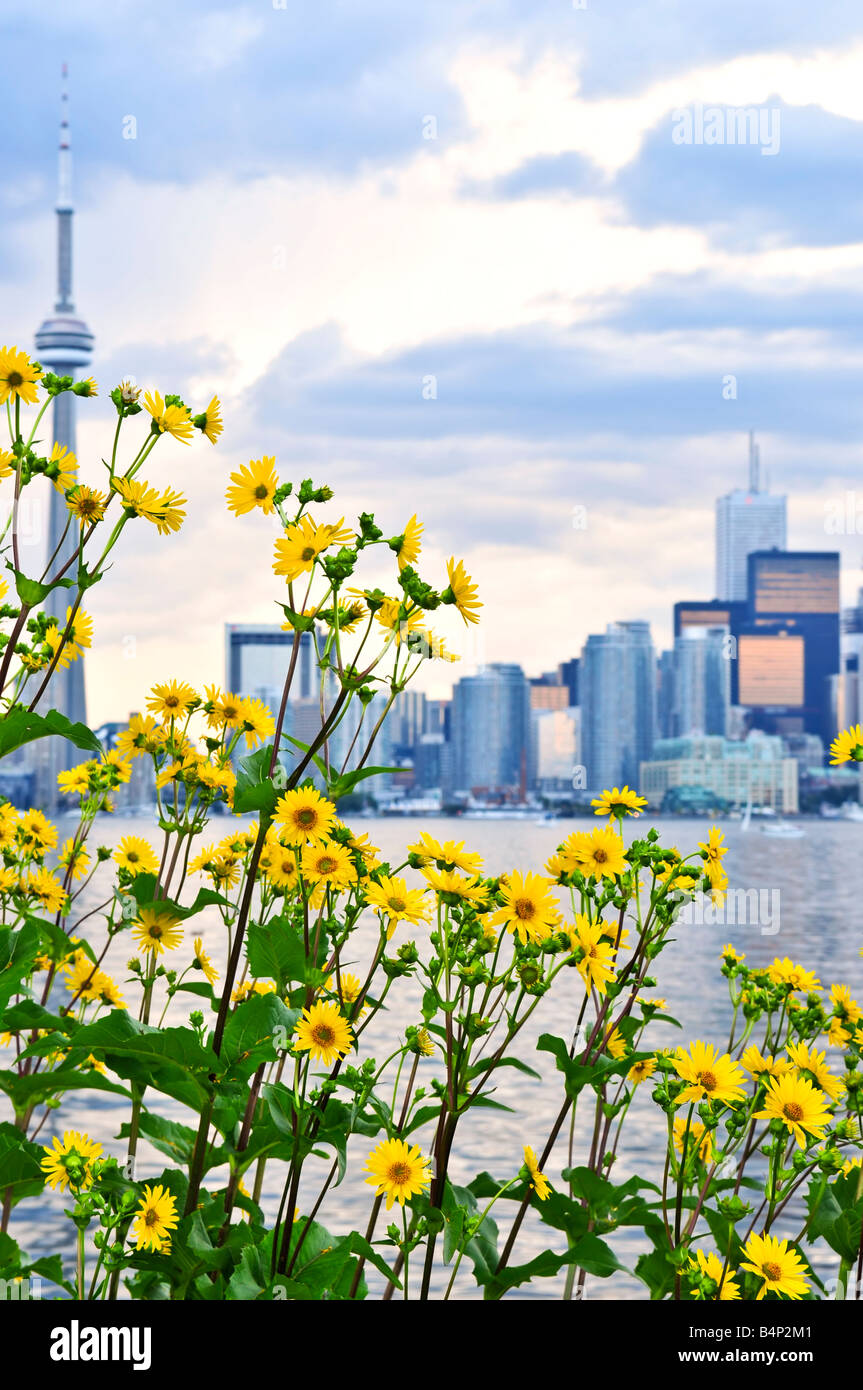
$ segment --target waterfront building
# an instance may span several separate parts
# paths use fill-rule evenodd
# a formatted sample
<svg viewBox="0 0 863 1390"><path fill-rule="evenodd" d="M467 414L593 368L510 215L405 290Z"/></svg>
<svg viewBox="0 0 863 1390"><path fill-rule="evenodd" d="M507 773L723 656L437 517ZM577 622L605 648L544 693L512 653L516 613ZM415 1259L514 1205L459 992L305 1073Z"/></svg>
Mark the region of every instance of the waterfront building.
<svg viewBox="0 0 863 1390"><path fill-rule="evenodd" d="M493 663L482 668L474 675L462 678L454 688L452 707L453 779L454 789L464 791L480 799L523 800L532 780L532 747L530 719L530 686L521 667L515 664Z"/></svg>
<svg viewBox="0 0 863 1390"><path fill-rule="evenodd" d="M747 596L747 561L752 552L773 549L785 549L787 541L786 497L762 489L759 447L750 431L749 446L749 484L747 489L736 489L716 501L716 593L719 600L744 601Z"/></svg>
<svg viewBox="0 0 863 1390"><path fill-rule="evenodd" d="M581 707L581 762L584 766L587 788L594 793L616 785L637 785L640 764L651 756L655 734L656 692L655 655L648 622L610 623L605 633L589 635L582 652L579 676Z"/></svg>

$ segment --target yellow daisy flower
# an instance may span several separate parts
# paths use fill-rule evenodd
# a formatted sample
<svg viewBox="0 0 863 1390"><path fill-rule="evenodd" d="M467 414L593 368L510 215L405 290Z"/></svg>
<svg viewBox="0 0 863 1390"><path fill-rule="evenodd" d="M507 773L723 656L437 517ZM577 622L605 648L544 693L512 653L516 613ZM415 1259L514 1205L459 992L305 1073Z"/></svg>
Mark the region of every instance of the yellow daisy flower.
<svg viewBox="0 0 863 1390"><path fill-rule="evenodd" d="M476 610L483 606L477 597L478 589L466 572L462 561L456 563L453 556L447 563L449 586L441 596L444 603L454 603L466 624L480 622Z"/></svg>
<svg viewBox="0 0 863 1390"><path fill-rule="evenodd" d="M300 847L305 844L321 845L329 838L336 815L336 809L333 803L326 799L313 787L301 787L287 792L278 799L274 814L274 824L281 827L280 838L284 843Z"/></svg>
<svg viewBox="0 0 863 1390"><path fill-rule="evenodd" d="M179 1225L179 1219L176 1209L176 1199L161 1183L153 1187L146 1184L130 1231L138 1250L145 1249L155 1252L164 1252L170 1249L171 1231Z"/></svg>
<svg viewBox="0 0 863 1390"><path fill-rule="evenodd" d="M322 1062L326 1068L331 1068L335 1062L349 1052L353 1044L353 1035L350 1026L336 1006L327 1002L317 1001L303 1011L302 1018L296 1023L294 1051L309 1051L312 1060Z"/></svg>
<svg viewBox="0 0 863 1390"><path fill-rule="evenodd" d="M137 920L133 923L132 932L139 950L151 952L155 958L166 950L175 950L182 940L182 928L177 917L168 909L163 910L153 907L141 907Z"/></svg>
<svg viewBox="0 0 863 1390"><path fill-rule="evenodd" d="M849 761L863 761L863 728L859 725L855 725L839 733L831 745L831 766Z"/></svg>
<svg viewBox="0 0 863 1390"><path fill-rule="evenodd" d="M795 1250L789 1249L788 1242L769 1235L753 1235L743 1245L743 1253L748 1256L748 1262L741 1264L740 1268L751 1272L764 1281L757 1295L757 1300L763 1299L767 1293L785 1294L792 1300L799 1299L808 1292L809 1285L803 1273L807 1267Z"/></svg>
<svg viewBox="0 0 863 1390"><path fill-rule="evenodd" d="M422 1155L419 1144L410 1148L404 1140L395 1138L383 1141L368 1157L365 1170L371 1174L364 1180L376 1188L376 1196L385 1195L387 1211L397 1200L403 1207L406 1200L423 1192L430 1184L430 1160Z"/></svg>
<svg viewBox="0 0 863 1390"><path fill-rule="evenodd" d="M787 1073L773 1079L769 1084L763 1108L753 1116L757 1119L780 1119L794 1136L800 1148L806 1148L808 1134L820 1140L831 1118L822 1093L807 1078L791 1073Z"/></svg>
<svg viewBox="0 0 863 1390"><path fill-rule="evenodd" d="M159 859L152 847L146 840L135 836L125 836L120 841L112 856L114 862L134 876L140 873L158 873Z"/></svg>
<svg viewBox="0 0 863 1390"><path fill-rule="evenodd" d="M41 370L32 364L28 355L14 346L10 348L4 345L0 351L0 405L19 399L28 404L36 404L38 397L37 385L42 375Z"/></svg>
<svg viewBox="0 0 863 1390"><path fill-rule="evenodd" d="M279 480L275 470L275 456L265 456L258 460L250 460L249 465L244 466L230 475L232 485L227 490L225 495L229 510L237 516L243 515L258 507L268 516L274 509L273 497L279 486Z"/></svg>
<svg viewBox="0 0 863 1390"><path fill-rule="evenodd" d="M690 1044L689 1053L682 1048L677 1049L674 1065L679 1077L688 1083L676 1099L676 1104L706 1100L715 1100L732 1106L743 1098L742 1083L744 1079L743 1074L728 1054L719 1055L713 1047L698 1040Z"/></svg>
<svg viewBox="0 0 863 1390"><path fill-rule="evenodd" d="M45 1157L41 1161L41 1167L45 1173L47 1185L53 1189L65 1190L67 1186L76 1191L89 1188L93 1183L92 1160L99 1158L103 1151L101 1143L91 1141L87 1135L77 1131L64 1131L62 1141L55 1135L51 1146L43 1146Z"/></svg>
<svg viewBox="0 0 863 1390"><path fill-rule="evenodd" d="M595 815L600 816L605 815L612 816L632 815L639 816L647 805L647 800L625 785L621 790L615 787L611 790L604 790L598 798L593 798L590 804L596 808Z"/></svg>
<svg viewBox="0 0 863 1390"><path fill-rule="evenodd" d="M547 879L531 872L524 874L514 870L505 883L501 880L500 895L503 899L503 905L489 918L489 925L493 927L504 925L523 942L536 942L547 938L556 928L559 915L559 909Z"/></svg>
<svg viewBox="0 0 863 1390"><path fill-rule="evenodd" d="M415 925L428 920L429 908L423 889L408 889L405 880L400 878L383 876L379 881L368 881L365 890L367 903L380 914L388 918L387 927L388 940L392 937L397 922L405 920Z"/></svg>

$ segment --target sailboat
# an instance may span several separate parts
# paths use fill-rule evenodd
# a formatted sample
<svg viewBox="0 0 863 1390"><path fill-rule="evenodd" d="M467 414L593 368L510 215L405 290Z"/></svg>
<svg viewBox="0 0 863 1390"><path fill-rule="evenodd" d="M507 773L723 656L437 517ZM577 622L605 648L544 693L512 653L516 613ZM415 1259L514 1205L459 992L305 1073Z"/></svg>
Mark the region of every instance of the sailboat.
<svg viewBox="0 0 863 1390"><path fill-rule="evenodd" d="M751 821L752 811L752 798L750 789L747 802L741 823L741 832L745 832L749 830Z"/></svg>

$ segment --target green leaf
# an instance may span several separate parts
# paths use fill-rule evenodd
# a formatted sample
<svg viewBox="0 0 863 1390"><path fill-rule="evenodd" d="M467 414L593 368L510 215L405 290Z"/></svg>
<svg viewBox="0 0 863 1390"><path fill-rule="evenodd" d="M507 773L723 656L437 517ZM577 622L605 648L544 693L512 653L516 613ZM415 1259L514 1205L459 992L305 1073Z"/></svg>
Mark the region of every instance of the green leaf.
<svg viewBox="0 0 863 1390"><path fill-rule="evenodd" d="M273 779L268 773L273 751L271 744L241 759L238 765L236 786L234 792L233 809L236 814L259 814L267 824L271 820L280 792L276 789Z"/></svg>
<svg viewBox="0 0 863 1390"><path fill-rule="evenodd" d="M73 1065L65 1065L48 1072L39 1072L20 1075L15 1071L0 1072L0 1089L8 1095L17 1114L22 1114L30 1107L43 1103L47 1099L71 1090L91 1089L119 1094L129 1099L131 1095L127 1089L109 1081L96 1071L84 1071Z"/></svg>
<svg viewBox="0 0 863 1390"><path fill-rule="evenodd" d="M42 603L54 588L60 587L68 589L73 587L75 581L65 576L46 584L31 578L16 570L12 564L7 561L7 567L14 573L16 591L20 599L28 608L32 608Z"/></svg>
<svg viewBox="0 0 863 1390"><path fill-rule="evenodd" d="M247 951L250 969L254 978L274 979L280 992L289 983L320 983L320 971L327 958L327 945L322 932L318 942L318 950L315 962L307 960L302 930L288 916L271 918L266 924L251 923L248 930Z"/></svg>
<svg viewBox="0 0 863 1390"><path fill-rule="evenodd" d="M196 1109L208 1100L212 1090L211 1077L221 1073L222 1065L212 1049L203 1047L191 1028L174 1027L161 1029L142 1024L131 1018L128 1011L116 1009L105 1017L80 1029L75 1036L75 1047L103 1058L111 1069L121 1076L155 1088Z"/></svg>
<svg viewBox="0 0 863 1390"><path fill-rule="evenodd" d="M139 1117L139 1130L157 1150L179 1164L188 1164L191 1160L197 1134L192 1128L164 1118L143 1108ZM130 1131L130 1124L124 1123L121 1127L119 1138L128 1138Z"/></svg>
<svg viewBox="0 0 863 1390"><path fill-rule="evenodd" d="M287 1048L300 1011L288 1009L282 1000L274 993L252 995L249 999L238 1005L228 1018L223 1037L221 1057L228 1078L232 1080L251 1075L261 1062L275 1060L279 1052Z"/></svg>
<svg viewBox="0 0 863 1390"><path fill-rule="evenodd" d="M63 737L82 750L99 754L103 751L101 743L93 732L82 723L72 723L55 709L42 716L22 708L14 708L0 723L0 757L38 738L49 736Z"/></svg>
<svg viewBox="0 0 863 1390"><path fill-rule="evenodd" d="M1 1123L0 1128L0 1193L4 1198L8 1197L12 1206L25 1197L35 1195L43 1190L45 1179L40 1165L44 1154L41 1147L29 1141L21 1130L9 1123Z"/></svg>
<svg viewBox="0 0 863 1390"><path fill-rule="evenodd" d="M18 932L8 928L0 928L0 1008L4 1008L13 994L18 993L23 979L30 974L32 966L40 947L40 936L38 928L33 921L25 922Z"/></svg>
<svg viewBox="0 0 863 1390"><path fill-rule="evenodd" d="M404 770L398 767L386 766L373 766L358 769L330 778L327 787L328 796L334 801L352 792L357 785L368 778L384 774L397 773Z"/></svg>

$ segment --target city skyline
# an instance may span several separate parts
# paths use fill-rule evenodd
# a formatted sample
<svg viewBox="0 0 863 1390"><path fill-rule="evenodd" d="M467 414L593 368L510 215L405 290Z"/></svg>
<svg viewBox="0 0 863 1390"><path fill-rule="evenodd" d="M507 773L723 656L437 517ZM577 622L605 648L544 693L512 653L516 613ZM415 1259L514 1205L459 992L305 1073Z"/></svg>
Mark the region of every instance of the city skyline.
<svg viewBox="0 0 863 1390"><path fill-rule="evenodd" d="M217 456L202 463L167 445L155 481L180 483L190 502L182 555L168 573L155 537L135 533L114 576L114 601L97 589L90 598L96 629L87 687L95 721L140 705L150 684L174 674L203 685L221 671L221 632L210 611L236 622L272 621L274 592L260 527L243 528L223 507L229 471L270 452L284 475L326 478L346 516L365 510L374 491L384 526L395 534L415 511L425 521L429 578L440 578L449 554L463 555L487 603L478 633L447 632L469 671L483 658L548 667L566 631L571 651L618 617L649 621L658 647L670 645L671 602L681 593L712 593L711 558L690 539L709 530L715 497L746 481L746 431L755 427L774 488L789 494L789 536L799 549L822 550L828 516L856 481L863 412L859 396L857 317L863 289L863 253L847 192L863 110L857 82L857 20L835 10L815 61L805 52L814 17L802 4L767 17L707 30L681 2L671 6L680 44L664 48L634 4L625 7L642 40L625 69L608 73L617 22L594 6L582 12L542 3L522 17L493 2L478 21L453 2L419 10L408 33L389 0L363 32L324 0L305 31L288 14L216 3L171 17L179 65L163 46L166 8L157 0L134 45L80 4L40 48L61 13L19 15L8 42L12 94L27 117L1 196L7 254L1 276L10 336L27 346L48 293L57 71L69 58L76 115L79 295L100 342L92 368L102 391L78 426L84 477L96 477L111 419L106 394L125 372L198 403L220 394L227 426ZM706 85L717 102L781 112L781 146L772 160L758 148L686 146L672 140L673 112L701 100ZM830 538L842 552L846 605L861 583L859 529ZM145 610L144 593L160 594L175 620L169 633ZM182 101L199 114L176 136L166 114ZM209 564L212 606L195 598L193 577ZM337 80L320 67L321 43L342 56ZM684 207L672 192L688 179L700 193ZM824 197L811 197L811 169L819 167ZM241 97L225 108L225 85Z"/></svg>

